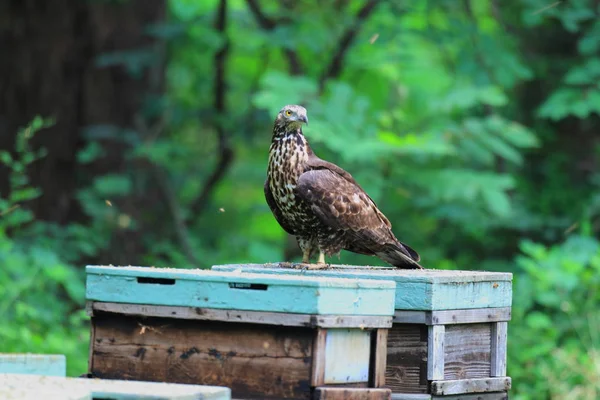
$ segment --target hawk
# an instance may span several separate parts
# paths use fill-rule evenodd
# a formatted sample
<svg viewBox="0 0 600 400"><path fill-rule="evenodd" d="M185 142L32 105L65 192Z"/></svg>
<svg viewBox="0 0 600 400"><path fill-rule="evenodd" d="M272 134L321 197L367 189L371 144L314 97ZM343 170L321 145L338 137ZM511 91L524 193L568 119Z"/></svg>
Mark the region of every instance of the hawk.
<svg viewBox="0 0 600 400"><path fill-rule="evenodd" d="M302 262L308 264L312 255L318 252L317 267L326 267L325 255L330 256L338 253L343 249L357 253L376 256L395 267L409 269L423 268L418 263L420 258L417 252L396 238L391 229L391 224L372 200L349 173L336 165L321 159L314 154L302 131L302 125L308 122L306 109L298 105L287 105L281 109L275 120L269 154L267 177L264 187L266 201L279 224L288 233L295 236L303 254Z"/></svg>

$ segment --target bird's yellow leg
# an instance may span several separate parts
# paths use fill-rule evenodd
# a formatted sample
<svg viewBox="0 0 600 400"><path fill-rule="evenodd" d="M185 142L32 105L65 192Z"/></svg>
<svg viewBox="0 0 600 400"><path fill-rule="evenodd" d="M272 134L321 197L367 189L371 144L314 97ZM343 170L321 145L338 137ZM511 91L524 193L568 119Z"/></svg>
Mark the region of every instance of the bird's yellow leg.
<svg viewBox="0 0 600 400"><path fill-rule="evenodd" d="M319 251L319 255L317 263L320 264L325 264L325 254L321 251Z"/></svg>
<svg viewBox="0 0 600 400"><path fill-rule="evenodd" d="M329 268L329 264L325 264L325 255L323 252L319 251L319 255L318 260L316 264L310 264L305 268L309 270L313 270L324 269Z"/></svg>
<svg viewBox="0 0 600 400"><path fill-rule="evenodd" d="M310 247L308 247L303 250L303 254L302 263L307 264L311 263L310 262L310 257L311 251Z"/></svg>

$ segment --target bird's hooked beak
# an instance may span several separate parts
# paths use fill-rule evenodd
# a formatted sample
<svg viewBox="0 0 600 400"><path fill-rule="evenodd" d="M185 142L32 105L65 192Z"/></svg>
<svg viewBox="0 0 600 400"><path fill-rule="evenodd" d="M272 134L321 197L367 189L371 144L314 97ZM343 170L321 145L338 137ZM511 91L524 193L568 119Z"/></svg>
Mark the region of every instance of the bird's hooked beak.
<svg viewBox="0 0 600 400"><path fill-rule="evenodd" d="M306 115L300 115L298 119L299 121L304 123L308 125L308 119Z"/></svg>

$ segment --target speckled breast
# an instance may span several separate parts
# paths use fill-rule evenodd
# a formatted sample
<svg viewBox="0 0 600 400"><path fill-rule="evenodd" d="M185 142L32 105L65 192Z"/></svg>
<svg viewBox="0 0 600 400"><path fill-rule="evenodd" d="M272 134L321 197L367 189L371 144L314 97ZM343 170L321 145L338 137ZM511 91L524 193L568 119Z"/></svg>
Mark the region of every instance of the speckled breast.
<svg viewBox="0 0 600 400"><path fill-rule="evenodd" d="M292 136L273 141L270 149L267 175L271 192L275 201L283 216L294 229L296 235L307 236L312 236L316 233L314 228L319 225L319 220L305 203L297 197L296 190L298 178L305 170L308 157L303 140L298 140Z"/></svg>

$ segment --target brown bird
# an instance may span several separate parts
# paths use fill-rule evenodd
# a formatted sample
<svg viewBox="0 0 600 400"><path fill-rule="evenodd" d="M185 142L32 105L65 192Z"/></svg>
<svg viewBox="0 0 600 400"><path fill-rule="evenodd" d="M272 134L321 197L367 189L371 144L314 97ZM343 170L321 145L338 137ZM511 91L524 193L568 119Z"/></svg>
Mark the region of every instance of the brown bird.
<svg viewBox="0 0 600 400"><path fill-rule="evenodd" d="M336 165L318 158L312 150L302 132L302 124L308 123L306 108L296 105L287 105L281 109L275 120L271 145L270 144L267 178L264 188L266 200L276 219L283 229L290 234L295 235L303 254L303 263L309 263L312 254L319 252L317 267L328 267L325 263L325 255L330 256L338 253L343 249L357 253L376 256L396 267L410 269L422 268L418 262L420 258L416 251L399 241L393 234L389 220L380 212L376 205L349 173Z"/></svg>

